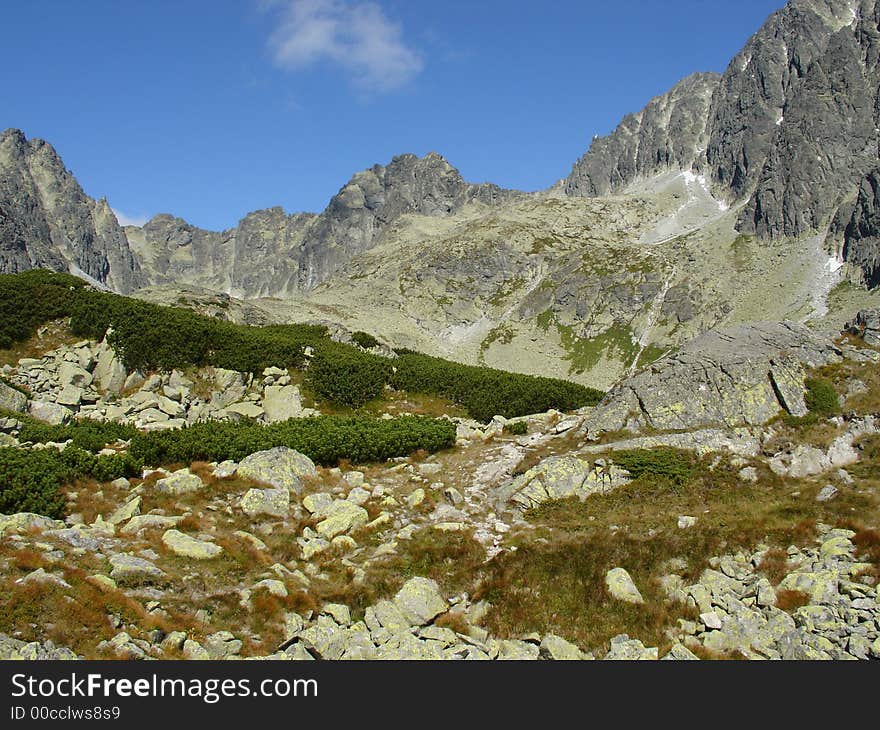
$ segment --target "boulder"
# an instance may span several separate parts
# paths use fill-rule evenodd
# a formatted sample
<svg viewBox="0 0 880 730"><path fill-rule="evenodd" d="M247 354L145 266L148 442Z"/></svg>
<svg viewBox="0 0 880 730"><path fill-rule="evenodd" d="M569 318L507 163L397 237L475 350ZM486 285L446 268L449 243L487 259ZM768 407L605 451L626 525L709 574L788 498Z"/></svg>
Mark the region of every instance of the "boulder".
<svg viewBox="0 0 880 730"><path fill-rule="evenodd" d="M173 495L178 496L195 492L203 488L204 484L200 478L191 472L187 467L174 472L168 476L158 480L155 485L156 491Z"/></svg>
<svg viewBox="0 0 880 730"><path fill-rule="evenodd" d="M119 553L110 556L109 561L112 567L110 577L120 585L140 585L146 583L152 583L165 577L165 573L151 562L142 558L125 553Z"/></svg>
<svg viewBox="0 0 880 730"><path fill-rule="evenodd" d="M262 404L267 422L277 422L300 417L303 413L302 400L299 387L295 385L280 386L275 384L265 387Z"/></svg>
<svg viewBox="0 0 880 730"><path fill-rule="evenodd" d="M629 474L618 467L610 464L608 475L604 478L598 469L594 469L589 462L573 456L552 456L544 459L537 465L500 488L497 492L499 508L509 500L522 509L528 509L549 500L575 496L583 500L591 494L604 493L625 482Z"/></svg>
<svg viewBox="0 0 880 730"><path fill-rule="evenodd" d="M306 477L315 476L317 472L315 465L308 457L293 449L286 447L276 447L271 449L257 452L248 456L239 463L237 470L238 476L273 486L277 488L284 488L297 494L302 491L302 479Z"/></svg>
<svg viewBox="0 0 880 730"><path fill-rule="evenodd" d="M840 353L834 346L821 340L805 327L791 323L765 322L706 332L613 388L585 420L585 428L589 433L649 427L661 430L690 429L719 426L761 425L785 410L796 415L805 413L804 369L839 361Z"/></svg>
<svg viewBox="0 0 880 730"><path fill-rule="evenodd" d="M260 515L266 515L280 517L284 517L288 514L290 501L290 492L286 489L249 489L240 500L240 506L243 512L249 516L254 517Z"/></svg>
<svg viewBox="0 0 880 730"><path fill-rule="evenodd" d="M609 593L613 598L626 602L640 604L645 602L643 598L628 572L625 569L617 567L612 569L607 572L605 580L606 586Z"/></svg>
<svg viewBox="0 0 880 730"><path fill-rule="evenodd" d="M25 412L28 408L28 400L25 394L11 387L2 381L0 381L0 409L20 413Z"/></svg>
<svg viewBox="0 0 880 730"><path fill-rule="evenodd" d="M111 393L119 393L124 389L128 375L125 367L114 351L106 342L102 342L99 348L97 362L93 373L95 386L104 391Z"/></svg>
<svg viewBox="0 0 880 730"><path fill-rule="evenodd" d="M197 560L214 558L223 552L223 548L210 542L191 537L175 529L170 529L163 534L162 541L167 548L177 555Z"/></svg>
<svg viewBox="0 0 880 730"><path fill-rule="evenodd" d="M420 626L430 623L434 618L448 609L447 603L440 593L438 585L434 580L422 577L414 577L407 581L394 597L394 604L411 626Z"/></svg>
<svg viewBox="0 0 880 730"><path fill-rule="evenodd" d="M347 500L336 500L323 512L324 518L315 528L318 534L323 538L329 540L340 534L347 533L364 525L369 521L369 515L365 509Z"/></svg>

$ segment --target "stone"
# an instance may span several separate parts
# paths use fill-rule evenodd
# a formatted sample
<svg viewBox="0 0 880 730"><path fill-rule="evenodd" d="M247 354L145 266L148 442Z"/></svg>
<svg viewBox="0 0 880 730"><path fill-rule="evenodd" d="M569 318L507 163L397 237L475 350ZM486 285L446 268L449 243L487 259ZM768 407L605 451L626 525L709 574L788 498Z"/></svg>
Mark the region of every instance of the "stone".
<svg viewBox="0 0 880 730"><path fill-rule="evenodd" d="M551 633L544 636L539 647L539 654L541 658L556 660L580 660L584 658L583 652L575 645L559 636Z"/></svg>
<svg viewBox="0 0 880 730"><path fill-rule="evenodd" d="M191 639L186 639L183 645L183 654L185 659L190 660L209 660L212 658L208 651L199 643Z"/></svg>
<svg viewBox="0 0 880 730"><path fill-rule="evenodd" d="M293 449L286 447L276 447L271 449L257 452L246 457L239 464L237 470L238 476L278 488L284 488L297 494L302 493L302 479L317 475L317 470L313 462L308 457Z"/></svg>
<svg viewBox="0 0 880 730"><path fill-rule="evenodd" d="M13 411L11 412L23 413L28 410L28 400L26 395L20 391L11 387L0 379L0 410Z"/></svg>
<svg viewBox="0 0 880 730"><path fill-rule="evenodd" d="M4 515L0 514L0 536L4 536L9 532L19 533L35 531L40 532L50 530L59 530L64 529L65 525L62 521L52 519L35 513L22 512L9 515Z"/></svg>
<svg viewBox="0 0 880 730"><path fill-rule="evenodd" d="M625 634L615 636L611 639L609 651L604 658L606 660L622 660L626 661L639 660L655 660L659 658L659 648L646 648L638 639L631 639Z"/></svg>
<svg viewBox="0 0 880 730"><path fill-rule="evenodd" d="M448 609L448 604L440 593L437 583L433 580L422 577L415 577L408 580L394 597L394 603L410 625L421 626L430 623L434 618Z"/></svg>
<svg viewBox="0 0 880 730"><path fill-rule="evenodd" d="M142 500L141 496L136 496L112 513L107 519L108 522L114 525L120 524L129 520L140 513L140 508Z"/></svg>
<svg viewBox="0 0 880 730"><path fill-rule="evenodd" d="M275 579L263 579L252 586L252 590L265 590L272 595L281 598L286 598L288 595L288 589L282 581Z"/></svg>
<svg viewBox="0 0 880 730"><path fill-rule="evenodd" d="M183 468L161 479L157 480L155 487L157 492L178 496L194 493L202 489L204 485L201 479L187 468Z"/></svg>
<svg viewBox="0 0 880 730"><path fill-rule="evenodd" d="M302 499L303 506L313 515L317 517L322 517L326 515L327 511L335 501L333 494L323 492L308 495Z"/></svg>
<svg viewBox="0 0 880 730"><path fill-rule="evenodd" d="M72 385L83 389L92 383L92 375L86 370L71 362L62 362L58 369L58 378L62 386Z"/></svg>
<svg viewBox="0 0 880 730"><path fill-rule="evenodd" d="M676 642L662 658L662 660L694 661L700 658L697 656L681 643Z"/></svg>
<svg viewBox="0 0 880 730"><path fill-rule="evenodd" d="M693 516L683 515L678 516L677 525L679 529L686 529L692 527L696 524L697 518Z"/></svg>
<svg viewBox="0 0 880 730"><path fill-rule="evenodd" d="M240 507L244 513L251 517L262 515L284 517L289 513L290 493L287 489L249 489L240 500Z"/></svg>
<svg viewBox="0 0 880 730"><path fill-rule="evenodd" d="M167 548L177 555L198 560L214 558L223 553L223 548L212 543L191 537L175 529L170 529L163 534L162 541Z"/></svg>
<svg viewBox="0 0 880 730"><path fill-rule="evenodd" d="M168 516L148 514L133 516L120 530L121 534L127 536L137 535L140 531L148 529L167 529L175 526L184 518L181 516Z"/></svg>
<svg viewBox="0 0 880 730"><path fill-rule="evenodd" d="M335 500L322 514L323 518L317 525L315 529L322 538L329 540L337 536L366 525L369 520L369 515L365 509L347 500Z"/></svg>
<svg viewBox="0 0 880 730"><path fill-rule="evenodd" d="M84 393L84 388L73 385L65 385L57 396L56 401L59 405L68 406L78 406L82 401Z"/></svg>
<svg viewBox="0 0 880 730"><path fill-rule="evenodd" d="M266 421L270 423L301 417L303 413L302 399L299 386L293 385L269 385L264 390L262 405L265 412Z"/></svg>
<svg viewBox="0 0 880 730"><path fill-rule="evenodd" d="M839 359L835 348L803 326L789 322L759 322L706 332L611 389L596 408L585 418L584 429L589 433L619 430L626 427L632 413L638 414L638 425L661 430L692 429L721 426L761 425L790 407L799 412L804 386L802 380L802 367L828 364ZM779 381L783 381L784 394L779 392Z"/></svg>
<svg viewBox="0 0 880 730"><path fill-rule="evenodd" d="M405 501L410 508L414 508L420 505L424 502L426 495L425 490L421 488L417 488L407 496Z"/></svg>
<svg viewBox="0 0 880 730"><path fill-rule="evenodd" d="M644 603L644 599L638 590L628 572L622 568L613 568L606 573L605 583L608 591L613 598L626 602L639 604Z"/></svg>
<svg viewBox="0 0 880 730"><path fill-rule="evenodd" d="M371 493L361 487L354 487L349 493L346 498L349 501L359 506L363 506L372 497Z"/></svg>
<svg viewBox="0 0 880 730"><path fill-rule="evenodd" d="M165 578L165 573L151 562L139 557L124 553L119 553L110 556L109 561L112 567L110 577L119 584L126 585L140 585L146 583L154 583Z"/></svg>
<svg viewBox="0 0 880 730"><path fill-rule="evenodd" d="M327 603L322 607L322 612L332 617L336 623L342 626L350 626L352 621L350 610L348 607L342 604L334 603Z"/></svg>
<svg viewBox="0 0 880 730"><path fill-rule="evenodd" d="M829 501L837 495L839 490L835 486L828 484L821 488L816 497L816 501L823 502Z"/></svg>

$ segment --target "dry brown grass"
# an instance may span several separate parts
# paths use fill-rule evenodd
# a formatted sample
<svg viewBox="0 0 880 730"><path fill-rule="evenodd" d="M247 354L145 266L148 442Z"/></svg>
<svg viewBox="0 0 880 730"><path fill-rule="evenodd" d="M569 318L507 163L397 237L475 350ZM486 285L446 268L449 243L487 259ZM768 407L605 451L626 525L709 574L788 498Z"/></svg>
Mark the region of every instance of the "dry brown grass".
<svg viewBox="0 0 880 730"><path fill-rule="evenodd" d="M774 586L779 584L783 578L787 575L790 569L787 552L781 548L777 547L773 547L766 552L758 566L758 570L763 573Z"/></svg>
<svg viewBox="0 0 880 730"><path fill-rule="evenodd" d="M810 604L810 595L804 592L795 590L779 590L776 594L776 606L782 610L792 612L803 606Z"/></svg>
<svg viewBox="0 0 880 730"><path fill-rule="evenodd" d="M25 358L40 358L47 352L63 345L72 345L84 338L71 334L66 319L51 322L39 328L37 333L27 340L16 344L7 349L0 349L0 367L6 364L16 366L19 360Z"/></svg>
<svg viewBox="0 0 880 730"><path fill-rule="evenodd" d="M466 617L463 612L454 609L442 614L434 621L435 625L442 628L447 628L459 634L468 635L470 631L470 625Z"/></svg>
<svg viewBox="0 0 880 730"><path fill-rule="evenodd" d="M487 629L501 636L514 636L534 631L541 633L552 631L598 653L606 651L610 637L623 632L662 646L667 628L689 613L683 605L668 603L658 582L665 561L673 557L686 559L685 580L695 581L710 557L753 548L761 541L778 549L767 554L762 569L778 580L785 569L785 548L792 544L804 546L814 543L816 523L840 524L856 515L865 522L880 517L878 494L870 490L843 489L833 501L821 504L814 499L820 481L786 481L763 469L758 484L745 484L737 478L737 468L724 460L712 470L704 459L692 479L682 486L646 475L606 495L593 495L583 502L573 499L546 503L528 515L536 529L522 531L510 537L517 550L503 553L483 568L475 597L487 599L493 606L486 620ZM611 567L626 567L645 598L645 605L624 604L607 596L603 577ZM678 530L675 519L681 514L697 515L696 526ZM612 524L622 528L615 532L609 529Z"/></svg>

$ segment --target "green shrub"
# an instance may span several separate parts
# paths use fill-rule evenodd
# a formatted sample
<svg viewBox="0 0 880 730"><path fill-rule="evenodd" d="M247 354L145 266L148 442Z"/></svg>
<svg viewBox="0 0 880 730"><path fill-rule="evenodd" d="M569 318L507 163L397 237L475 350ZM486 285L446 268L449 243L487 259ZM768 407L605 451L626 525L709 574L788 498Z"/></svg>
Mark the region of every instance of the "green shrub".
<svg viewBox="0 0 880 730"><path fill-rule="evenodd" d="M79 290L85 285L83 281L72 276L41 270L32 270L20 273L0 275L0 349L9 348L13 343L23 341L31 337L39 326L53 320L68 316L73 299L72 292Z"/></svg>
<svg viewBox="0 0 880 730"><path fill-rule="evenodd" d="M66 501L60 490L62 485L72 480L76 475L74 470L63 462L55 449L31 450L7 447L0 449L0 513L9 515L19 512L31 512L58 519L64 516Z"/></svg>
<svg viewBox="0 0 880 730"><path fill-rule="evenodd" d="M373 336L368 333L361 331L356 331L352 333L352 340L359 346L365 349L370 349L380 345L379 341Z"/></svg>
<svg viewBox="0 0 880 730"><path fill-rule="evenodd" d="M514 421L516 422L506 423L503 428L503 432L513 435L525 435L528 429L528 425L526 421Z"/></svg>
<svg viewBox="0 0 880 730"><path fill-rule="evenodd" d="M54 518L64 517L66 500L61 490L62 486L70 483L79 477L91 477L101 481L108 481L124 476L133 476L139 473L143 466L129 455L117 455L97 456L81 449L69 447L60 452L56 448L28 449L6 447L0 449L0 513L32 512Z"/></svg>
<svg viewBox="0 0 880 730"><path fill-rule="evenodd" d="M597 390L566 381L542 377L518 374L489 368L464 365L404 350L398 350L399 357L394 361L395 371L391 384L397 390L442 396L464 406L472 417L486 423L495 415L513 418L554 409L566 411L598 403L603 394Z"/></svg>
<svg viewBox="0 0 880 730"><path fill-rule="evenodd" d="M838 413L840 409L838 395L832 382L823 378L807 378L805 381L806 392L805 397L806 406L811 413L830 416Z"/></svg>
<svg viewBox="0 0 880 730"><path fill-rule="evenodd" d="M623 450L614 452L611 458L614 463L630 472L635 479L646 475L667 479L675 484L680 485L687 483L695 471L697 464L697 459L693 452L669 447L662 446L651 449L643 449Z"/></svg>
<svg viewBox="0 0 880 730"><path fill-rule="evenodd" d="M175 463L188 463L198 460L210 461L239 460L252 453L279 446L294 448L321 465L332 466L344 459L357 463L378 462L399 456L405 456L421 449L432 453L453 446L455 442L455 424L448 420L417 416L406 416L390 419L358 417L321 416L302 419L295 419L265 426L249 423L213 423L197 424L180 430L140 433L132 439L129 452L136 462L154 466Z"/></svg>
<svg viewBox="0 0 880 730"><path fill-rule="evenodd" d="M383 393L385 384L391 379L392 363L389 359L363 352L347 346L330 343L321 345L312 358L308 368L308 382L315 395L321 398L353 408L358 408Z"/></svg>

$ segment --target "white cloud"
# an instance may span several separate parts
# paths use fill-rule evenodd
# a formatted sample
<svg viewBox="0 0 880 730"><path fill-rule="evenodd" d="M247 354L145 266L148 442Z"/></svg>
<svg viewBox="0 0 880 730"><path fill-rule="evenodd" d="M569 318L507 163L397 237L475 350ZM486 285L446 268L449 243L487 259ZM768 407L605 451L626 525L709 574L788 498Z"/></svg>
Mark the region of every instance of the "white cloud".
<svg viewBox="0 0 880 730"><path fill-rule="evenodd" d="M130 216L115 208L111 208L118 221L121 226L136 226L141 227L149 220L149 216Z"/></svg>
<svg viewBox="0 0 880 730"><path fill-rule="evenodd" d="M420 73L424 65L421 55L405 43L400 25L389 19L379 5L374 2L357 0L270 0L265 6L278 14L278 24L268 41L276 64L284 68L298 70L319 62L328 61L344 69L350 76L356 87L365 92L387 92L403 86Z"/></svg>

